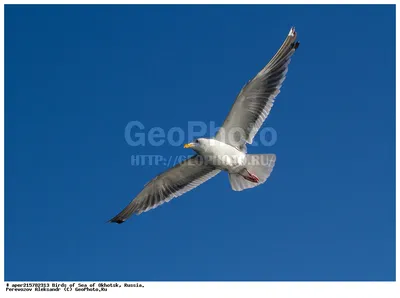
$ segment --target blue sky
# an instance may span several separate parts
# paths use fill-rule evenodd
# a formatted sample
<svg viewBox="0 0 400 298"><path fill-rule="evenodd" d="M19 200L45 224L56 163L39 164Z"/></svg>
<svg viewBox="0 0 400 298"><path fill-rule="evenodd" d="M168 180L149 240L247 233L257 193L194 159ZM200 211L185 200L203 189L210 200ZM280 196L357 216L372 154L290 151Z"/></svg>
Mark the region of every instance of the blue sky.
<svg viewBox="0 0 400 298"><path fill-rule="evenodd" d="M285 280L395 280L395 6L5 6L5 280L198 280L202 281L223 280ZM287 78L264 127L274 127L278 137L274 147L249 147L249 153L276 153L277 162L272 175L264 185L242 192L231 191L226 172L181 197L119 225L105 223L135 197L144 184L167 167L161 166L130 166L131 155L158 154L173 156L189 154L186 149L170 145L137 147L129 146L124 137L125 126L132 120L142 121L147 131L154 126L187 128L187 121L223 122L238 92L271 58L294 24L301 44L290 65Z"/></svg>

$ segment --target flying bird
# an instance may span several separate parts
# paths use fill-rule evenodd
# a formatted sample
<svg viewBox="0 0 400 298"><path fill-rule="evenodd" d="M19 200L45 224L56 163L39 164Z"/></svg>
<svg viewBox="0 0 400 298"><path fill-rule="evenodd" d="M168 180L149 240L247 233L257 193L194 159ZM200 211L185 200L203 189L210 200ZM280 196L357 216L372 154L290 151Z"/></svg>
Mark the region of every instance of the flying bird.
<svg viewBox="0 0 400 298"><path fill-rule="evenodd" d="M134 214L140 214L156 207L195 188L223 171L228 173L231 186L234 191L240 191L263 184L271 174L276 160L275 154L247 154L246 144L251 144L256 134L269 114L275 99L279 93L286 76L291 58L298 47L297 34L293 26L280 48L266 66L251 80L242 88L222 126L214 137L210 139L204 138L199 138L185 145L184 148L192 148L196 154L157 176L145 185L144 189L118 214L108 222L123 223Z"/></svg>

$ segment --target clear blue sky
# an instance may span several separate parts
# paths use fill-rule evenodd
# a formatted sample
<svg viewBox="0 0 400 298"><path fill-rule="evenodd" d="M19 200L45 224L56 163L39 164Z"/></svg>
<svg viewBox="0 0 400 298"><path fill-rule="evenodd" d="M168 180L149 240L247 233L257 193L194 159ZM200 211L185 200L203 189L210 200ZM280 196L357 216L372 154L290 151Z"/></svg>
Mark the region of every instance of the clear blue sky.
<svg viewBox="0 0 400 298"><path fill-rule="evenodd" d="M269 280L395 280L395 6L44 6L5 6L5 280ZM187 128L187 121L197 120L223 122L238 92L269 60L279 47L292 25L296 26L301 44L291 63L286 81L264 126L274 127L279 137L273 147L249 147L250 153L277 153L277 162L271 177L263 186L242 192L232 191L225 173L181 197L119 225L104 223L125 206L142 188L144 184L166 168L162 166L133 167L130 163L131 154L162 154L168 156L189 154L185 148L168 145L161 147L132 147L125 142L124 131L128 121L139 120L149 129L154 126Z"/></svg>

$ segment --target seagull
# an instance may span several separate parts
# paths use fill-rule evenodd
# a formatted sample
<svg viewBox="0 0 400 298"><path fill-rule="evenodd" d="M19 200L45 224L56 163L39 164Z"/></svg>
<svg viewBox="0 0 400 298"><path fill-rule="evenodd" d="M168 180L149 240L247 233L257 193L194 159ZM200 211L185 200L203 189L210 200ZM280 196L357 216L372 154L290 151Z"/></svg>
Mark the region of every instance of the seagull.
<svg viewBox="0 0 400 298"><path fill-rule="evenodd" d="M184 148L191 148L196 154L162 173L146 184L141 192L118 214L108 222L121 224L134 214L140 214L155 208L195 188L223 171L228 173L231 188L235 191L240 191L263 184L270 175L275 164L276 158L275 154L247 154L246 144L252 144L254 137L269 114L275 99L279 93L286 76L291 58L298 47L297 34L293 26L280 48L266 66L251 80L242 88L221 128L213 138L199 138L190 143L184 145Z"/></svg>

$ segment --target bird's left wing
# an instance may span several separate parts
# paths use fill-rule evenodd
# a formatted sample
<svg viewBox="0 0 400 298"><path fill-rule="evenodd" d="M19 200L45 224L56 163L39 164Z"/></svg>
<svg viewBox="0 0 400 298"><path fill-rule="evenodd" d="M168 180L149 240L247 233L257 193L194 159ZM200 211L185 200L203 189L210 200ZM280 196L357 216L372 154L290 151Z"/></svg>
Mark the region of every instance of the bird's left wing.
<svg viewBox="0 0 400 298"><path fill-rule="evenodd" d="M243 88L237 97L225 121L215 137L218 140L239 148L245 148L245 143L252 143L254 137L268 115L273 105L275 97L279 94L283 81L285 80L291 58L300 44L296 41L297 34L293 26L281 47L267 65L248 83Z"/></svg>
<svg viewBox="0 0 400 298"><path fill-rule="evenodd" d="M216 175L221 171L211 165L207 165L198 155L196 155L182 162L159 175L145 185L144 189L140 192L136 198L129 203L120 213L110 220L110 222L122 223L128 219L131 215L145 212L158 206L195 188Z"/></svg>

